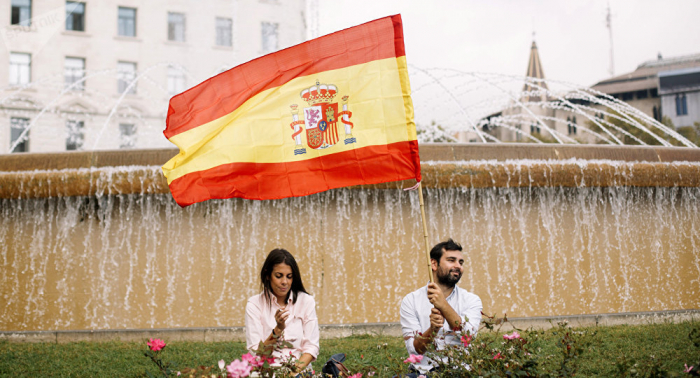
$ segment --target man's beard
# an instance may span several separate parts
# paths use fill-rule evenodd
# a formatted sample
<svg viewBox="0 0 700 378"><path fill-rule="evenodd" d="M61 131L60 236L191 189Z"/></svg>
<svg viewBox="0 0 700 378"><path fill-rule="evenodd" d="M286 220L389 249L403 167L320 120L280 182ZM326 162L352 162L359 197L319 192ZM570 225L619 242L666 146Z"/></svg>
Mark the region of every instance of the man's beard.
<svg viewBox="0 0 700 378"><path fill-rule="evenodd" d="M446 269L441 269L438 265L437 275L437 279L440 284L450 287L454 287L459 281L461 279L462 273L455 269L455 271L459 272L459 276L453 276L450 271L446 271Z"/></svg>

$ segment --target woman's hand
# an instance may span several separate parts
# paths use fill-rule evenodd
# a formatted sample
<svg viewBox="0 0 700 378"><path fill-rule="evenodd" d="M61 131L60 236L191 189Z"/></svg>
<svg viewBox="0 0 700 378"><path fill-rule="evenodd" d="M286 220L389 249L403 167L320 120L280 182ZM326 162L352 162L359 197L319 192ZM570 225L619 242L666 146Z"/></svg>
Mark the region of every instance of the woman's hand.
<svg viewBox="0 0 700 378"><path fill-rule="evenodd" d="M280 309L275 312L275 320L277 324L276 328L280 330L280 332L284 331L286 326L286 321L289 316L289 311L288 311L284 309Z"/></svg>
<svg viewBox="0 0 700 378"><path fill-rule="evenodd" d="M298 362L295 363L295 368L293 372L293 374L300 374L308 365L308 363Z"/></svg>
<svg viewBox="0 0 700 378"><path fill-rule="evenodd" d="M313 361L314 357L309 353L305 353L300 356L299 360L294 364L296 368L294 374L298 374L305 370L311 361Z"/></svg>

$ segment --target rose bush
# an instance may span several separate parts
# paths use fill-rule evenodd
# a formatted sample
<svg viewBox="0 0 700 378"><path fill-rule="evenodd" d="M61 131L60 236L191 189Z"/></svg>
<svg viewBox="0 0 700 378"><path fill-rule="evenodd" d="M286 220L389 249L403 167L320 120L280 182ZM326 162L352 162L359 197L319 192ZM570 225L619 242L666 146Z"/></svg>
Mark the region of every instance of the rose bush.
<svg viewBox="0 0 700 378"><path fill-rule="evenodd" d="M409 372L410 363L419 363L425 358L430 358L438 370L430 378L451 377L569 377L578 375L581 356L586 350L594 348L601 341L596 339L597 329L572 330L566 323L557 324L551 331L521 330L511 326L510 332L501 332L501 328L510 323L506 317L483 316L479 335L490 332L484 336L477 337L467 332L455 331L453 335L460 342L437 351L434 346L430 346L424 356L390 353L387 344L378 345L374 352L368 350L345 365L350 369L349 378L390 377L402 376ZM293 357L279 360L273 357L273 352L280 349L285 345L283 341L276 345L265 346L261 344L255 352L248 352L228 363L221 359L217 365L175 369L172 363L165 363L161 360L162 354L168 348L162 339L149 339L144 353L155 363L162 377L180 376L185 377L231 378L262 377L296 377L296 361ZM669 367L662 359L654 357L632 359L624 356L617 358L615 377L700 377L700 361L687 361L685 366ZM377 356L383 354L381 371L370 365L363 363L368 352ZM700 328L694 327L689 336L695 347L700 348ZM306 372L304 378L322 378L321 372Z"/></svg>

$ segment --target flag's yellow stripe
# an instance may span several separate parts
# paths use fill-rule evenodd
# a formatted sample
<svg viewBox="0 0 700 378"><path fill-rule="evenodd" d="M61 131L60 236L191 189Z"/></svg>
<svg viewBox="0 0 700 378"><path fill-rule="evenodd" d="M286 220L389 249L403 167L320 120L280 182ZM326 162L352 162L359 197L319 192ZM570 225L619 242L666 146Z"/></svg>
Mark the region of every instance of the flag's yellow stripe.
<svg viewBox="0 0 700 378"><path fill-rule="evenodd" d="M180 148L180 153L162 167L169 183L187 174L205 170L224 164L237 162L258 163L275 163L299 161L364 147L416 140L415 128L405 56L397 58L388 58L294 79L281 86L264 91L251 98L233 112L216 120L174 136L169 140ZM302 90L315 84L317 80L322 84L334 84L339 90L332 102L338 102L338 111L342 111L342 96L349 95L348 110L352 112L350 120L354 125L352 134L358 142L346 145L343 141L345 134L342 122L338 120L339 142L330 148L319 150L309 148L306 141L306 132L302 130L302 144L306 149L306 154L294 155L295 145L290 124L293 120L290 105L298 104L298 118L303 121L303 108L310 106L299 97Z"/></svg>

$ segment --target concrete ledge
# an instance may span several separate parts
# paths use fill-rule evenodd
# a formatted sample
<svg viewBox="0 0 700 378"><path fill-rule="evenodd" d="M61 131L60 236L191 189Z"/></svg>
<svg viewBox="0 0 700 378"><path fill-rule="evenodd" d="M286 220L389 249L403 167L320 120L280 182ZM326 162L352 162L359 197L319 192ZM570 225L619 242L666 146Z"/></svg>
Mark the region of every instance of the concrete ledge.
<svg viewBox="0 0 700 378"><path fill-rule="evenodd" d="M364 324L329 325L320 325L319 329L321 338L326 339L340 338L353 336L364 335L383 336L400 337L402 336L400 323L366 323Z"/></svg>
<svg viewBox="0 0 700 378"><path fill-rule="evenodd" d="M28 342L32 343L41 342L46 342L57 343L57 331L9 331L7 332L0 332L0 341L5 340L12 342Z"/></svg>
<svg viewBox="0 0 700 378"><path fill-rule="evenodd" d="M508 318L509 322L504 325L501 330L511 330L512 328L525 329L529 328L542 329L548 329L556 326L561 322L566 322L572 327L586 327L605 326L628 325L639 325L663 323L677 323L685 321L696 321L700 320L700 310L694 309L687 310L676 310L603 314L575 315L544 317Z"/></svg>
<svg viewBox="0 0 700 378"><path fill-rule="evenodd" d="M106 342L110 341L141 342L150 338L159 338L172 341L216 342L245 341L244 327L210 327L205 328L141 329L101 330L37 331L0 331L0 341L5 340L12 342L44 342L57 343L80 342ZM605 314L573 315L518 318L509 318L509 323L504 324L500 331L508 331L514 328L523 329L531 328L538 329L549 329L561 322L567 322L572 327L584 327L630 325L641 325L663 323L675 323L700 320L700 310L696 309L678 310ZM362 335L401 337L400 323L393 323L367 323L363 324L319 325L321 339L331 339Z"/></svg>
<svg viewBox="0 0 700 378"><path fill-rule="evenodd" d="M460 161L493 160L499 161L529 159L534 160L565 160L574 158L602 160L652 162L700 161L700 148L647 146L579 145L517 143L471 143L467 144L449 143L421 143L419 146L421 161ZM164 149L116 150L76 151L53 153L24 153L0 154L0 171L10 171L53 170L123 166L145 166L156 165L161 166L180 152L177 148Z"/></svg>
<svg viewBox="0 0 700 378"><path fill-rule="evenodd" d="M502 163L490 161L451 162L447 161L423 162L421 166L423 187L430 188L558 187L700 187L700 162L636 162L569 160L564 161L528 160ZM39 198L48 197L169 193L169 188L159 166L124 166L117 169L113 167L70 170L0 172L0 198ZM393 189L409 187L415 185L415 180L402 181L363 186L372 189Z"/></svg>

